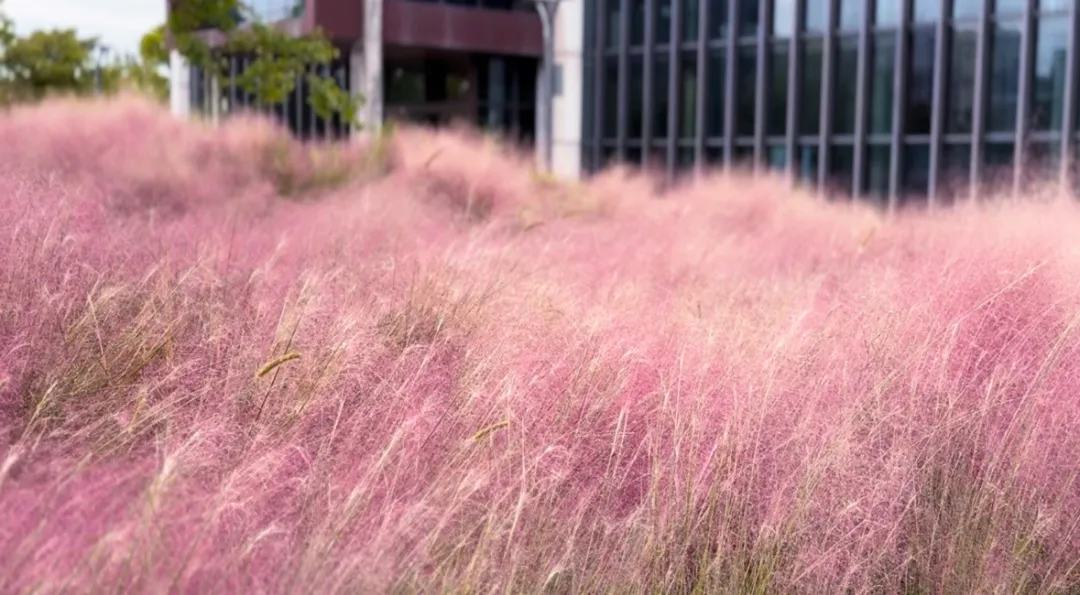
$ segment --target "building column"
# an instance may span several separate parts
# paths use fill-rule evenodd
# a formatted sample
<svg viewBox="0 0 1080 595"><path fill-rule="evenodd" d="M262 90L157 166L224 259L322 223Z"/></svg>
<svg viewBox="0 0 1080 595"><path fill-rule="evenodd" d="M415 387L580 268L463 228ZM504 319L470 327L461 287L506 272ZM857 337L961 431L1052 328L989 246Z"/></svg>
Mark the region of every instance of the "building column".
<svg viewBox="0 0 1080 595"><path fill-rule="evenodd" d="M587 2L562 2L556 14L554 30L554 65L557 85L553 93L552 118L552 173L557 177L565 179L578 179L581 174L582 157L583 107L583 54L585 13ZM538 93L536 100L537 113L540 114L541 98ZM541 149L537 146L538 156Z"/></svg>
<svg viewBox="0 0 1080 595"><path fill-rule="evenodd" d="M191 97L190 82L191 70L185 58L176 50L171 50L170 55L170 111L175 117L187 118L191 110Z"/></svg>
<svg viewBox="0 0 1080 595"><path fill-rule="evenodd" d="M351 48L349 64L349 88L354 97L360 96L363 101L358 112L360 128L367 132L376 132L381 129L383 122L383 53L382 18L383 0L364 0L364 25L362 38Z"/></svg>

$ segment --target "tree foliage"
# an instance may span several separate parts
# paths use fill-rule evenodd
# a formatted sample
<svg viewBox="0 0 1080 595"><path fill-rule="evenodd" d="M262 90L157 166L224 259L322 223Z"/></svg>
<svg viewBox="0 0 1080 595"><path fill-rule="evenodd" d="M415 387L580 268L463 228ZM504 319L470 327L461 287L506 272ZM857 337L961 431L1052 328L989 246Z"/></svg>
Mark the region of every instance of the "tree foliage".
<svg viewBox="0 0 1080 595"><path fill-rule="evenodd" d="M224 79L229 76L228 55L243 55L251 60L243 71L237 75L235 82L261 104L274 105L285 102L302 76L309 87L308 101L314 112L324 119L337 115L345 122L356 123L359 102L333 78L319 73L320 67L330 65L340 54L319 30L300 36L293 36L267 23L261 22L250 8L240 0L178 0L171 9L166 26L166 34L174 47L193 65L213 76ZM217 44L209 42L210 32L218 33Z"/></svg>
<svg viewBox="0 0 1080 595"><path fill-rule="evenodd" d="M8 33L0 53L0 78L4 80L8 100L40 99L50 92L85 93L94 89L95 74L90 65L91 56L98 43L94 38L80 38L74 29L37 30L23 37Z"/></svg>

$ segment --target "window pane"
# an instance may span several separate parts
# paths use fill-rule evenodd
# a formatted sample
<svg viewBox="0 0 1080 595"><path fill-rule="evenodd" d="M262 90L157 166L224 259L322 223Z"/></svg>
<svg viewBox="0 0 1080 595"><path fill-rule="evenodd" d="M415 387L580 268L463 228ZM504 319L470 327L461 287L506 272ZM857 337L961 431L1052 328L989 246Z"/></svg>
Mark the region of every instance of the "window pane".
<svg viewBox="0 0 1080 595"><path fill-rule="evenodd" d="M683 7L681 19L682 33L682 39L685 41L695 41L698 39L699 23L699 4L698 0L683 0L682 8Z"/></svg>
<svg viewBox="0 0 1080 595"><path fill-rule="evenodd" d="M1049 12L1050 11L1063 11L1067 9L1070 0L1038 0L1037 4L1040 10Z"/></svg>
<svg viewBox="0 0 1080 595"><path fill-rule="evenodd" d="M995 14L1006 15L1011 14L1015 15L1023 13L1027 0L992 0L993 10Z"/></svg>
<svg viewBox="0 0 1080 595"><path fill-rule="evenodd" d="M921 28L911 33L911 45L910 68L908 80L908 95L905 107L905 129L908 134L930 134L933 99L934 74L935 30L931 28Z"/></svg>
<svg viewBox="0 0 1080 595"><path fill-rule="evenodd" d="M771 49L769 70L770 68L767 135L782 135L786 133L787 113L787 100L788 88L787 81L789 65L788 54L788 44L774 44Z"/></svg>
<svg viewBox="0 0 1080 595"><path fill-rule="evenodd" d="M644 44L645 34L645 22L646 0L630 0L631 12L631 21L630 44L639 46Z"/></svg>
<svg viewBox="0 0 1080 595"><path fill-rule="evenodd" d="M981 14L983 0L954 0L952 15L954 19L973 19L978 18Z"/></svg>
<svg viewBox="0 0 1080 595"><path fill-rule="evenodd" d="M876 5L874 24L879 27L894 27L898 25L901 17L901 5L903 0L877 0Z"/></svg>
<svg viewBox="0 0 1080 595"><path fill-rule="evenodd" d="M913 20L917 23L929 23L938 21L941 13L942 0L915 0L913 11Z"/></svg>
<svg viewBox="0 0 1080 595"><path fill-rule="evenodd" d="M715 39L726 38L728 34L728 13L729 9L728 4L729 0L709 0L709 34L710 38Z"/></svg>
<svg viewBox="0 0 1080 595"><path fill-rule="evenodd" d="M891 35L879 35L872 40L872 61L870 99L870 134L881 134L890 133L892 129L895 46L895 38Z"/></svg>
<svg viewBox="0 0 1080 595"><path fill-rule="evenodd" d="M733 152L732 161L734 166L737 167L748 168L753 166L754 162L754 157L753 148L750 146L735 146Z"/></svg>
<svg viewBox="0 0 1080 595"><path fill-rule="evenodd" d="M969 187L970 179L971 147L967 144L947 144L942 146L941 162L939 166L938 183L938 191L943 199L954 197L967 192Z"/></svg>
<svg viewBox="0 0 1080 595"><path fill-rule="evenodd" d="M608 138L614 138L617 133L618 103L618 60L615 56L604 59L603 119L603 137Z"/></svg>
<svg viewBox="0 0 1080 595"><path fill-rule="evenodd" d="M811 33L824 33L827 27L828 9L828 0L806 0L804 30Z"/></svg>
<svg viewBox="0 0 1080 595"><path fill-rule="evenodd" d="M848 196L852 194L854 167L853 169L854 155L853 147L849 145L832 145L829 162L829 177L828 184L831 193Z"/></svg>
<svg viewBox="0 0 1080 595"><path fill-rule="evenodd" d="M845 37L838 40L835 76L836 84L834 94L834 133L839 134L853 134L855 126L857 85L858 51L858 37Z"/></svg>
<svg viewBox="0 0 1080 595"><path fill-rule="evenodd" d="M661 140L667 138L668 126L668 88L670 73L668 56L664 54L655 54L653 63L652 116L652 138Z"/></svg>
<svg viewBox="0 0 1080 595"><path fill-rule="evenodd" d="M707 127L707 134L711 137L721 137L724 133L725 80L726 72L726 57L724 51L713 51L708 55L707 68L707 76L708 86L705 100Z"/></svg>
<svg viewBox="0 0 1080 595"><path fill-rule="evenodd" d="M977 44L977 33L972 30L954 30L950 52L946 104L945 123L946 131L952 133L969 133L972 129L973 112L975 85L975 60L971 57L975 56Z"/></svg>
<svg viewBox="0 0 1080 595"><path fill-rule="evenodd" d="M774 0L773 12L772 33L774 37L790 37L794 32L794 23L797 9L796 0Z"/></svg>
<svg viewBox="0 0 1080 595"><path fill-rule="evenodd" d="M629 69L628 92L629 120L627 124L628 138L634 140L641 139L643 126L643 104L644 82L644 61L642 56L634 55L629 57L628 65Z"/></svg>
<svg viewBox="0 0 1080 595"><path fill-rule="evenodd" d="M823 46L821 40L810 40L803 43L803 55L802 78L799 93L799 106L800 110L799 121L799 133L805 135L817 135L820 128L821 83L823 62Z"/></svg>
<svg viewBox="0 0 1080 595"><path fill-rule="evenodd" d="M740 136L754 135L755 117L755 107L756 91L755 87L757 62L756 49L752 47L743 47L739 49L737 69L736 74L737 87L736 134Z"/></svg>
<svg viewBox="0 0 1080 595"><path fill-rule="evenodd" d="M891 151L889 145L872 145L867 148L866 174L867 192L870 196L884 197L888 196L890 161Z"/></svg>
<svg viewBox="0 0 1080 595"><path fill-rule="evenodd" d="M739 3L739 30L738 35L741 37L756 35L759 26L760 6L761 0L741 0Z"/></svg>
<svg viewBox="0 0 1080 595"><path fill-rule="evenodd" d="M983 151L983 170L979 182L980 191L983 196L989 197L1004 192L1006 188L1011 190L1012 184L1014 148L1012 143L985 144Z"/></svg>
<svg viewBox="0 0 1080 595"><path fill-rule="evenodd" d="M1061 143L1057 141L1051 142L1033 142L1027 145L1025 152L1024 179L1028 184L1038 184L1052 181L1058 174L1061 161Z"/></svg>
<svg viewBox="0 0 1080 595"><path fill-rule="evenodd" d="M670 42L672 9L672 0L655 0L655 9L654 36L656 44L666 44Z"/></svg>
<svg viewBox="0 0 1080 595"><path fill-rule="evenodd" d="M707 146L705 150L705 161L710 167L715 168L722 166L724 162L724 151L722 147L714 146Z"/></svg>
<svg viewBox="0 0 1080 595"><path fill-rule="evenodd" d="M779 145L768 146L767 153L767 164L770 169L777 170L783 170L786 166L787 156L786 147Z"/></svg>
<svg viewBox="0 0 1080 595"><path fill-rule="evenodd" d="M860 29L866 7L866 0L840 0L839 17L839 28L843 30L855 30Z"/></svg>
<svg viewBox="0 0 1080 595"><path fill-rule="evenodd" d="M1031 116L1031 126L1033 130L1061 130L1065 89L1065 81L1066 61L1068 53L1068 23L1065 19L1056 18L1040 20L1036 26L1037 38L1035 72Z"/></svg>
<svg viewBox="0 0 1080 595"><path fill-rule="evenodd" d="M796 171L797 178L807 184L816 185L818 168L819 148L815 145L807 145L798 147L798 161Z"/></svg>
<svg viewBox="0 0 1080 595"><path fill-rule="evenodd" d="M695 137L696 121L697 65L696 52L683 52L680 68L680 111L679 118L680 124L679 137L688 139Z"/></svg>
<svg viewBox="0 0 1080 595"><path fill-rule="evenodd" d="M620 19L620 8L621 4L620 0L607 0L606 5L605 34L606 46L610 48L617 47L619 42L619 34L621 30Z"/></svg>
<svg viewBox="0 0 1080 595"><path fill-rule="evenodd" d="M922 144L909 144L904 147L903 168L903 178L902 185L904 194L910 196L926 195L929 190L930 149L928 145Z"/></svg>
<svg viewBox="0 0 1080 595"><path fill-rule="evenodd" d="M631 146L626 148L626 153L625 162L632 165L637 166L641 165L642 161L642 148L638 146Z"/></svg>
<svg viewBox="0 0 1080 595"><path fill-rule="evenodd" d="M989 87L987 122L987 130L991 132L1003 132L1015 130L1016 121L1021 42L1021 25L1014 23L998 24L991 37L991 65Z"/></svg>
<svg viewBox="0 0 1080 595"><path fill-rule="evenodd" d="M689 170L693 168L695 160L695 156L694 149L683 147L678 150L677 155L676 168L681 171Z"/></svg>

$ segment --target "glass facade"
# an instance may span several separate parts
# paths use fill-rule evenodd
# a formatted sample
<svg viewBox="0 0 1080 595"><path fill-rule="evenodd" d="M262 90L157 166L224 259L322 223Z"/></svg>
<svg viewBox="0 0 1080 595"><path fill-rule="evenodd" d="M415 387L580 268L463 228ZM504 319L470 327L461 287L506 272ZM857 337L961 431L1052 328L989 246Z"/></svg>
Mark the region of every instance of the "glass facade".
<svg viewBox="0 0 1080 595"><path fill-rule="evenodd" d="M1072 0L592 0L586 4L586 78L586 104L605 110L625 97L633 123L618 122L618 114L596 114L604 125L584 129L583 147L650 147L645 153L624 152L676 176L700 167L747 167L781 172L804 187L817 186L831 196L852 196L890 207L929 202L940 204L1010 190L1021 192L1032 179L1066 179L1080 143L1080 62L1077 54L1080 7ZM616 62L628 53L629 69L607 68L608 60ZM609 97L588 96L597 90Z"/></svg>

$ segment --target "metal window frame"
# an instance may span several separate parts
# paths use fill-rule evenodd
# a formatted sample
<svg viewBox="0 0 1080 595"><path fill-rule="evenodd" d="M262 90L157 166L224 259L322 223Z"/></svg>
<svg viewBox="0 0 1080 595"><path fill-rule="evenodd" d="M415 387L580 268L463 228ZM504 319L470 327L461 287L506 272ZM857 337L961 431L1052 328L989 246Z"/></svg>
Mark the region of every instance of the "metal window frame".
<svg viewBox="0 0 1080 595"><path fill-rule="evenodd" d="M795 14L793 18L792 34L788 42L788 61L787 116L785 140L786 161L784 173L790 183L795 183L798 177L798 173L795 165L798 146L799 110L803 59L800 50L800 36L805 19L805 2L797 2L795 6Z"/></svg>
<svg viewBox="0 0 1080 595"><path fill-rule="evenodd" d="M666 168L666 177L669 182L674 179L677 163L677 153L678 119L680 115L679 94L679 87L681 70L679 58L683 42L680 38L683 1L679 0L671 0L671 16L669 25L668 60L668 85L667 136L665 140Z"/></svg>
<svg viewBox="0 0 1080 595"><path fill-rule="evenodd" d="M695 102L694 161L694 171L700 175L705 168L705 154L706 122L705 97L708 83L707 60L709 43L708 34L708 26L710 15L710 0L699 0L698 11L699 19L696 51L697 63L697 82Z"/></svg>
<svg viewBox="0 0 1080 595"><path fill-rule="evenodd" d="M618 55L617 90L616 157L620 161L625 161L627 140L628 108L628 63L629 55L628 48L629 40L629 0L606 0L619 3L619 24L620 30L617 48Z"/></svg>
<svg viewBox="0 0 1080 595"><path fill-rule="evenodd" d="M724 146L724 169L729 172L733 169L735 146L735 117L737 96L736 92L737 72L737 54L738 46L737 42L741 26L739 15L739 10L742 0L728 0L728 35L725 41L725 54L726 66L725 71L723 148Z"/></svg>
<svg viewBox="0 0 1080 595"><path fill-rule="evenodd" d="M972 112L971 151L971 163L969 173L969 195L972 202L978 201L980 184L982 173L983 150L982 146L985 134L985 121L987 108L989 77L989 66L987 56L988 47L990 40L990 12L992 0L983 0L980 16L977 21L977 38L975 64L975 88Z"/></svg>
<svg viewBox="0 0 1080 595"><path fill-rule="evenodd" d="M852 183L852 192L853 200L863 195L867 183L865 171L868 159L868 153L867 143L868 129L870 70L871 66L870 53L873 18L873 11L871 6L867 6L862 15L862 20L858 32L858 49L856 87L856 116L854 130L854 139Z"/></svg>
<svg viewBox="0 0 1080 595"><path fill-rule="evenodd" d="M1075 149L1074 140L1076 136L1076 115L1078 95L1077 53L1080 42L1080 9L1077 2L1071 2L1068 15L1069 23L1069 38L1066 62L1065 83L1065 98L1063 108L1065 112L1062 119L1061 146L1061 159L1059 176L1060 188L1063 193L1071 192L1072 180L1073 175L1070 163L1074 157Z"/></svg>
<svg viewBox="0 0 1080 595"><path fill-rule="evenodd" d="M937 205L937 192L939 184L939 171L941 163L945 91L950 73L946 62L951 41L951 31L950 22L953 6L953 0L946 0L941 3L938 19L935 25L934 76L932 93L929 168L928 176L927 203L929 208L934 209Z"/></svg>
<svg viewBox="0 0 1080 595"><path fill-rule="evenodd" d="M1015 117L1015 128L1013 182L1013 193L1018 196L1022 192L1025 175L1026 145L1030 123L1031 85L1032 67L1035 57L1034 44L1036 31L1034 25L1035 0L1027 0L1024 7L1021 38L1019 78L1017 88L1017 109Z"/></svg>
<svg viewBox="0 0 1080 595"><path fill-rule="evenodd" d="M839 18L839 0L828 0L826 10L826 28L824 33L821 82L821 93L819 119L819 144L817 186L819 195L824 195L827 190L827 183L831 160L831 146L833 131L833 125L832 118L835 98L834 93L835 56L837 49L837 22Z"/></svg>
<svg viewBox="0 0 1080 595"><path fill-rule="evenodd" d="M906 121L906 108L910 38L909 34L913 5L913 0L903 0L900 6L900 20L895 32L896 37L894 59L891 138L890 143L890 165L888 189L888 211L893 214L899 206L899 202L903 169L903 152Z"/></svg>
<svg viewBox="0 0 1080 595"><path fill-rule="evenodd" d="M753 170L760 173L765 167L765 137L767 94L767 78L769 73L768 42L771 31L771 25L774 1L761 1L758 6L759 10L758 16L759 24L757 30L755 43L757 55L755 81L755 88L753 152Z"/></svg>

